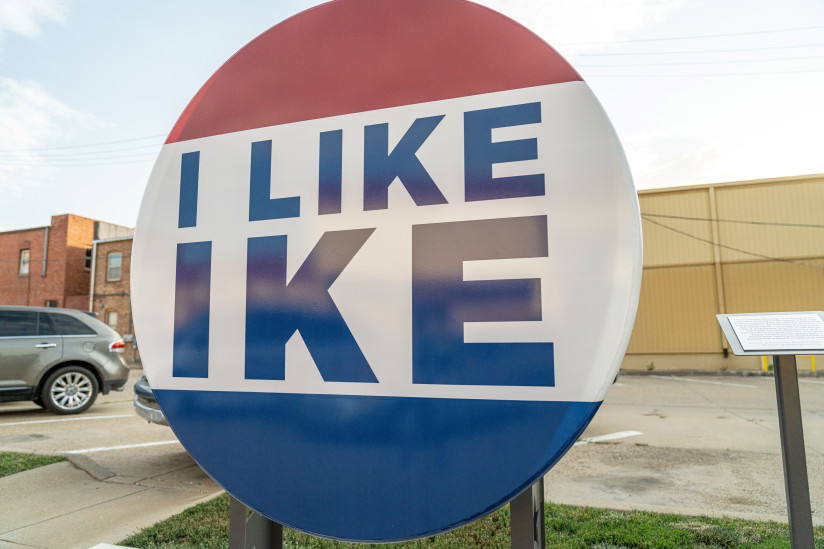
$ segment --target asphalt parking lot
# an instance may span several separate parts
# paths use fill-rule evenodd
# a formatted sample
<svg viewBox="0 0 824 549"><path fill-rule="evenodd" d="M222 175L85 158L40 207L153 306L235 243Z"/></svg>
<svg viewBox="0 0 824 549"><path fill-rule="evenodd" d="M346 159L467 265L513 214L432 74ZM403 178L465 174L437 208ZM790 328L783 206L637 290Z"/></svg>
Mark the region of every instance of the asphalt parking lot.
<svg viewBox="0 0 824 549"><path fill-rule="evenodd" d="M697 514L724 515L787 521L774 381L772 377L748 376L670 376L665 373L654 375L621 375L582 439L546 476L547 500L572 504ZM146 423L132 413L132 384L141 372L135 370L125 392L102 396L88 412L78 416L56 416L29 403L0 403L0 450L67 455L73 460L0 479L0 549L23 546L60 549L85 549L100 543L115 543L137 530L221 491L188 456L168 428ZM800 386L814 524L824 524L824 378L801 377Z"/></svg>
<svg viewBox="0 0 824 549"><path fill-rule="evenodd" d="M644 433L608 442L576 445L546 476L547 499L558 502L623 509L639 508L648 510L777 520L787 522L786 507L774 378L758 376L671 376L664 373L659 375L621 375L584 435L588 438L630 431ZM824 525L824 378L799 377L799 385L814 525Z"/></svg>

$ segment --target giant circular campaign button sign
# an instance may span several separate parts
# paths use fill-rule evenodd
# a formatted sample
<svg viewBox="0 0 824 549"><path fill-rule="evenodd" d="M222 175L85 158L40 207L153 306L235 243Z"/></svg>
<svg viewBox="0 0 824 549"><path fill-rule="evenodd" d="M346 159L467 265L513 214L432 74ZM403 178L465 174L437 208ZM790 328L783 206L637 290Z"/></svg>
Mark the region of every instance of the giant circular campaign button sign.
<svg viewBox="0 0 824 549"><path fill-rule="evenodd" d="M206 82L177 121L159 155L143 198L135 235L132 278L135 325L146 372L175 435L204 470L241 502L279 523L317 535L347 540L384 541L424 537L465 524L501 507L540 478L578 438L606 396L625 351L636 311L641 275L641 234L636 192L616 133L587 84L555 51L530 31L492 10L461 0L340 0L318 6L278 24L245 46Z"/></svg>

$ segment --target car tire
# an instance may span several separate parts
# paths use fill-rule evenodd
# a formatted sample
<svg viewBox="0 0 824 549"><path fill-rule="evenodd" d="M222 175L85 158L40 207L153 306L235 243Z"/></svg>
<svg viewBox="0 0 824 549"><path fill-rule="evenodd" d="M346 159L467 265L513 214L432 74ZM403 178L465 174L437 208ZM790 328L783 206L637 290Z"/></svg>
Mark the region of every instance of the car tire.
<svg viewBox="0 0 824 549"><path fill-rule="evenodd" d="M93 373L89 370L81 366L67 366L58 369L48 376L41 391L41 398L46 408L57 414L77 414L85 411L93 404L98 394L98 383Z"/></svg>
<svg viewBox="0 0 824 549"><path fill-rule="evenodd" d="M42 397L38 395L34 400L33 398L33 403L37 405L39 407L45 409L46 407L45 403L43 402Z"/></svg>

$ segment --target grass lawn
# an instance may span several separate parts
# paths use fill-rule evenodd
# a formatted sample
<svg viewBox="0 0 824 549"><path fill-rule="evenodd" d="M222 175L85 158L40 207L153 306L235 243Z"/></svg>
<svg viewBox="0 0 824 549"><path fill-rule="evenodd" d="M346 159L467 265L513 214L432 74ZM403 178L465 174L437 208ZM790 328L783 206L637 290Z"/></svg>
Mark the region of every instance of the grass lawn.
<svg viewBox="0 0 824 549"><path fill-rule="evenodd" d="M738 548L790 548L788 529L786 525L779 523L640 512L620 512L594 508L580 508L566 505L546 504L546 548L634 549L638 548L683 549ZM209 549L228 548L229 497L225 494L156 524L123 541L119 544L142 549ZM505 507L471 524L444 534L416 541L388 544L381 547L397 549L406 548L448 549L469 548L509 548L509 507ZM290 549L363 548L376 546L337 542L313 537L284 528L284 547ZM815 548L824 549L824 527L815 528Z"/></svg>
<svg viewBox="0 0 824 549"><path fill-rule="evenodd" d="M0 477L6 476L42 466L58 462L65 461L65 458L56 456L36 455L12 452L0 452Z"/></svg>

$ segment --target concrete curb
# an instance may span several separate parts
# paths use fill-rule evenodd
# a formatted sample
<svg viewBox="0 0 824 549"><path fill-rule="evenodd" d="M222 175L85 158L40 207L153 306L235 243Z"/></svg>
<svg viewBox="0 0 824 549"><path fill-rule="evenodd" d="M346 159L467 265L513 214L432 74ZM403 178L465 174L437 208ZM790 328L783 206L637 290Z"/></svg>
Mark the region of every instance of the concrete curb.
<svg viewBox="0 0 824 549"><path fill-rule="evenodd" d="M88 474L97 481L104 481L115 476L115 473L104 467L85 455L79 454L62 454L72 465Z"/></svg>
<svg viewBox="0 0 824 549"><path fill-rule="evenodd" d="M657 375L672 376L691 376L714 377L774 377L773 371L753 370L728 370L724 371L716 370L665 369L645 370L625 370L623 369L618 372L619 377L624 376L653 376ZM824 378L824 371L798 371L798 377Z"/></svg>

